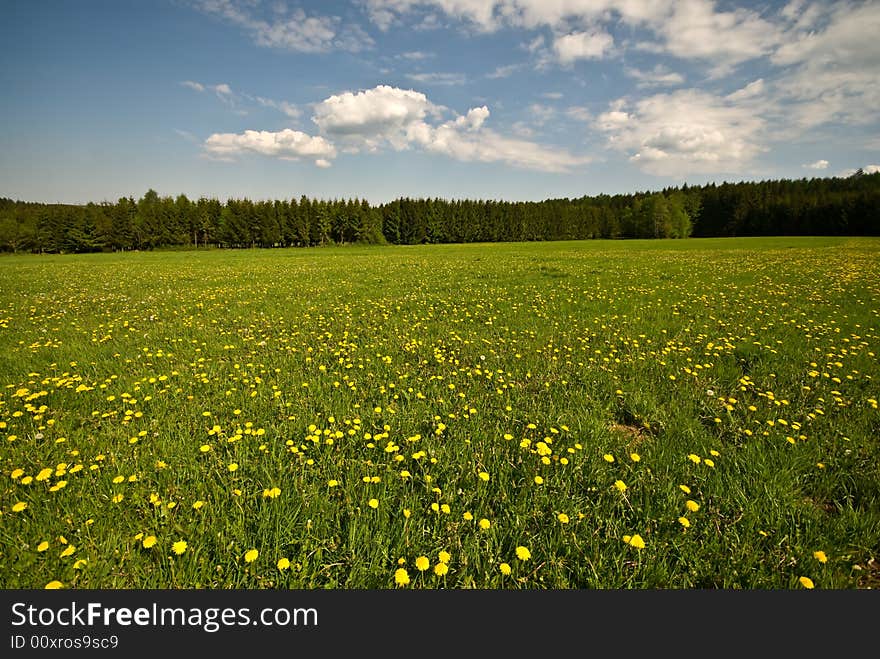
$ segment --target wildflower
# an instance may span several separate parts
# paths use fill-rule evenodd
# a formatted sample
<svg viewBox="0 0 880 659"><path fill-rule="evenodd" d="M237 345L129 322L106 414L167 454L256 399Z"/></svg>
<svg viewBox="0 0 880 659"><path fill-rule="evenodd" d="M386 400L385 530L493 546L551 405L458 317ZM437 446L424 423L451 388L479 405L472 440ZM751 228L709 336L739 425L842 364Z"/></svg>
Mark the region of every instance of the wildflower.
<svg viewBox="0 0 880 659"><path fill-rule="evenodd" d="M568 515L564 513L559 513L557 516L558 520L563 524L567 524L570 520Z"/></svg>
<svg viewBox="0 0 880 659"><path fill-rule="evenodd" d="M684 485L679 485L679 487L685 494L689 494L691 493L691 489L688 486Z"/></svg>
<svg viewBox="0 0 880 659"><path fill-rule="evenodd" d="M690 460L696 464L701 463L701 457L697 455L692 453L687 456Z"/></svg>
<svg viewBox="0 0 880 659"><path fill-rule="evenodd" d="M400 586L404 586L410 583L410 578L406 569L404 568L398 568L394 574L395 583Z"/></svg>
<svg viewBox="0 0 880 659"><path fill-rule="evenodd" d="M50 590L59 589L63 588L63 583L57 580L53 580L46 584L45 589Z"/></svg>
<svg viewBox="0 0 880 659"><path fill-rule="evenodd" d="M156 544L157 540L156 536L152 535L148 535L150 536L145 537L142 542L142 546L146 549L152 548Z"/></svg>
<svg viewBox="0 0 880 659"><path fill-rule="evenodd" d="M252 548L245 552L244 557L245 562L250 563L254 562L259 556L259 550Z"/></svg>
<svg viewBox="0 0 880 659"><path fill-rule="evenodd" d="M814 585L813 581L809 578L804 576L799 577L799 582L804 588L809 589L813 589Z"/></svg>
<svg viewBox="0 0 880 659"><path fill-rule="evenodd" d="M175 554L179 555L183 554L186 550L188 546L187 542L183 540L179 540L172 544L172 550Z"/></svg>
<svg viewBox="0 0 880 659"><path fill-rule="evenodd" d="M277 561L276 565L278 570L282 571L287 570L290 566L290 561L286 557L282 557Z"/></svg>
<svg viewBox="0 0 880 659"><path fill-rule="evenodd" d="M634 452L630 454L630 459L634 462L639 462L641 458L639 454Z"/></svg>
<svg viewBox="0 0 880 659"><path fill-rule="evenodd" d="M644 541L639 534L635 534L637 535L631 536L627 535L623 536L623 541L628 544L638 549L644 549L646 545Z"/></svg>
<svg viewBox="0 0 880 659"><path fill-rule="evenodd" d="M13 503L12 509L11 507L12 512L20 512L24 510L28 507L28 503L20 501L14 504Z"/></svg>
<svg viewBox="0 0 880 659"><path fill-rule="evenodd" d="M238 470L239 466L237 463L233 462L228 465L227 468L229 472L234 472Z"/></svg>
<svg viewBox="0 0 880 659"><path fill-rule="evenodd" d="M688 500L686 503L686 507L692 512L696 512L699 510L700 506L699 504L692 500Z"/></svg>
<svg viewBox="0 0 880 659"><path fill-rule="evenodd" d="M61 552L60 557L65 557L69 556L75 552L76 548L74 545L69 545Z"/></svg>
<svg viewBox="0 0 880 659"><path fill-rule="evenodd" d="M616 480L614 484L614 486L618 491L622 493L626 491L627 487L625 483L621 480Z"/></svg>
<svg viewBox="0 0 880 659"><path fill-rule="evenodd" d="M507 563L505 562L500 564L499 568L502 574L506 576L511 574L511 566Z"/></svg>
<svg viewBox="0 0 880 659"><path fill-rule="evenodd" d="M615 459L613 455L609 454L604 454L603 457L604 460L609 463L613 463Z"/></svg>
<svg viewBox="0 0 880 659"><path fill-rule="evenodd" d="M489 520L485 518L483 518L479 520L478 524L481 530L487 530L490 528L491 524Z"/></svg>
<svg viewBox="0 0 880 659"><path fill-rule="evenodd" d="M485 482L488 482L490 477L489 473L485 472L481 472L478 474L480 479Z"/></svg>
<svg viewBox="0 0 880 659"><path fill-rule="evenodd" d="M447 564L443 562L439 562L434 567L434 571L435 575L440 576L445 576L448 572L449 568Z"/></svg>
<svg viewBox="0 0 880 659"><path fill-rule="evenodd" d="M820 563L826 563L828 559L824 551L819 550L814 552L813 555Z"/></svg>
<svg viewBox="0 0 880 659"><path fill-rule="evenodd" d="M678 522L685 528L689 528L691 526L690 522L686 517L682 516L678 518Z"/></svg>
<svg viewBox="0 0 880 659"><path fill-rule="evenodd" d="M420 571L424 571L428 569L430 565L430 561L426 556L422 555L417 558L415 562L416 568Z"/></svg>
<svg viewBox="0 0 880 659"><path fill-rule="evenodd" d="M379 503L378 499L372 498L368 501L368 505L372 508L377 509L379 505Z"/></svg>
<svg viewBox="0 0 880 659"><path fill-rule="evenodd" d="M526 547L522 546L517 546L515 551L517 558L523 561L528 561L531 557L531 553Z"/></svg>
<svg viewBox="0 0 880 659"><path fill-rule="evenodd" d="M445 550L441 550L438 555L438 559L441 563L445 563L448 564L451 558L451 555L447 552Z"/></svg>
<svg viewBox="0 0 880 659"><path fill-rule="evenodd" d="M534 479L535 484L539 485L543 484L544 480L541 476L535 476Z"/></svg>
<svg viewBox="0 0 880 659"><path fill-rule="evenodd" d="M330 479L327 484L328 484L328 487L336 487L339 485L339 481L335 479Z"/></svg>
<svg viewBox="0 0 880 659"><path fill-rule="evenodd" d="M463 519L466 521L471 521L473 520L473 516L471 512L466 510L463 514Z"/></svg>
<svg viewBox="0 0 880 659"><path fill-rule="evenodd" d="M37 547L37 551L39 552L43 552L47 550L50 544L46 541L41 541Z"/></svg>

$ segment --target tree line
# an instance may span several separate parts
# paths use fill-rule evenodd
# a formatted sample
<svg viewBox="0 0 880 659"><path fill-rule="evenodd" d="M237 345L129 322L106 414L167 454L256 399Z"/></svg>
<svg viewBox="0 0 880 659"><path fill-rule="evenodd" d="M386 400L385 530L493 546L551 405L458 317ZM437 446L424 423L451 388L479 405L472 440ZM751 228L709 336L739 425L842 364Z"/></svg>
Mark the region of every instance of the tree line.
<svg viewBox="0 0 880 659"><path fill-rule="evenodd" d="M320 200L304 197L270 201L199 199L163 196L151 189L139 199L124 196L116 201L79 205L26 202L0 198L0 251L53 253L215 247L228 248L314 246L333 244L406 244L568 240L608 238L682 238L693 236L816 235L880 235L880 173L866 174L861 170L848 177L674 186L659 191L518 202L487 200L399 199L375 206L361 199Z"/></svg>

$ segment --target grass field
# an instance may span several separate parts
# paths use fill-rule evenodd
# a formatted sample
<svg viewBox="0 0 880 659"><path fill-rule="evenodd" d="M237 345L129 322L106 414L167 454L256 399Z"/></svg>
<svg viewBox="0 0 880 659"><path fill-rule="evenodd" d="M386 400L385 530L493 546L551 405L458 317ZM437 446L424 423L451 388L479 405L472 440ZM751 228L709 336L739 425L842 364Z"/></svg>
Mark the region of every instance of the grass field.
<svg viewBox="0 0 880 659"><path fill-rule="evenodd" d="M863 588L880 586L880 239L768 238L145 253L0 258L0 586L7 588L571 588Z"/></svg>

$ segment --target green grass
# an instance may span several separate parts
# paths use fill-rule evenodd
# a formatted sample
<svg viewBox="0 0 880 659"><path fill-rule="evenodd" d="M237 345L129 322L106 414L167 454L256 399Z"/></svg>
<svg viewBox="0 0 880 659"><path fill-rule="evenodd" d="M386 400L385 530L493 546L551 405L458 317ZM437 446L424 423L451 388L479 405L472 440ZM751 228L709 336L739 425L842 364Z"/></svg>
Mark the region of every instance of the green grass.
<svg viewBox="0 0 880 659"><path fill-rule="evenodd" d="M145 253L67 256L14 256L0 261L0 587L41 588L54 579L71 588L392 588L401 564L416 588L801 588L805 576L819 588L875 588L880 580L880 386L880 240L838 238L758 238ZM449 553L447 574L434 574L440 551ZM641 550L622 539L637 535L645 542ZM415 561L424 554L431 565L422 573ZM171 545L182 539L188 547L178 556ZM243 560L249 548L260 551L253 563ZM517 558L517 546L530 550L529 560Z"/></svg>

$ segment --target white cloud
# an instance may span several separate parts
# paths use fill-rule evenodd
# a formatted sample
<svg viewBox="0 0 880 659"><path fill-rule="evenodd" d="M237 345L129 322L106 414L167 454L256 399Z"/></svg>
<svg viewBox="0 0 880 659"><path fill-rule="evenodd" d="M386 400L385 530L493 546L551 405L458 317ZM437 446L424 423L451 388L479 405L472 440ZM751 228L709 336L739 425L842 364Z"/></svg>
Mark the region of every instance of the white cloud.
<svg viewBox="0 0 880 659"><path fill-rule="evenodd" d="M225 83L220 84L216 85L212 88L218 95L223 96L227 96L232 94L232 91L229 85Z"/></svg>
<svg viewBox="0 0 880 659"><path fill-rule="evenodd" d="M677 176L694 173L724 173L741 171L763 148L761 138L764 122L751 107L734 104L725 99L694 88L667 94L658 94L630 104L622 99L612 103L608 111L599 115L594 123L595 127L607 135L609 147L628 154L631 161L647 172L658 175Z"/></svg>
<svg viewBox="0 0 880 659"><path fill-rule="evenodd" d="M246 30L258 45L307 53L321 53L337 50L357 52L374 47L373 39L357 24L343 24L339 16L309 15L299 7L288 13L284 5L276 5L270 16L260 16L259 4L250 0L197 0L195 6L206 13L218 16L233 24Z"/></svg>
<svg viewBox="0 0 880 659"><path fill-rule="evenodd" d="M761 78L749 83L744 87L729 94L725 97L730 101L741 101L755 98L762 95L765 90L765 84L763 79Z"/></svg>
<svg viewBox="0 0 880 659"><path fill-rule="evenodd" d="M880 165L872 164L861 167L863 173L867 174L871 174L880 173ZM841 171L837 176L841 178L845 178L851 176L857 172L857 168L852 168Z"/></svg>
<svg viewBox="0 0 880 659"><path fill-rule="evenodd" d="M859 125L876 121L877 109L880 105L880 14L880 2L859 4L841 3L828 15L824 29L795 30L789 41L778 49L769 60L776 65L789 68L775 84L776 94L780 102L786 105L788 123L796 130L804 130L832 121L853 125Z"/></svg>
<svg viewBox="0 0 880 659"><path fill-rule="evenodd" d="M589 32L576 32L556 37L553 44L553 50L559 62L564 65L568 65L579 59L601 59L612 50L614 43L613 37L606 32L596 31Z"/></svg>
<svg viewBox="0 0 880 659"><path fill-rule="evenodd" d="M301 116L301 110L295 105L286 101L278 101L258 96L256 96L252 99L264 107L269 107L278 110L290 118L295 119Z"/></svg>
<svg viewBox="0 0 880 659"><path fill-rule="evenodd" d="M292 160L303 158L313 159L318 167L327 167L336 155L335 146L320 136L311 136L299 131L285 129L278 132L247 130L242 133L214 133L206 140L204 147L207 154L218 159L230 160L237 156L249 153L254 153L266 156Z"/></svg>
<svg viewBox="0 0 880 659"><path fill-rule="evenodd" d="M541 94L541 97L545 98L549 100L559 100L563 98L564 94L560 92L545 92Z"/></svg>
<svg viewBox="0 0 880 659"><path fill-rule="evenodd" d="M485 127L491 111L485 106L472 108L464 114L437 124L445 109L433 103L421 92L381 85L371 89L334 95L317 104L313 120L323 133L337 140L350 152L363 150L376 151L387 146L396 150L418 148L464 161L499 162L518 167L553 172L563 172L588 162L588 158L573 155L564 149L546 146L526 140L501 135Z"/></svg>
<svg viewBox="0 0 880 659"><path fill-rule="evenodd" d="M205 86L200 83L192 81L187 80L180 83L182 86L187 87L196 91L201 92L205 91Z"/></svg>
<svg viewBox="0 0 880 659"><path fill-rule="evenodd" d="M657 64L652 71L643 71L633 68L628 68L624 71L628 76L635 79L639 88L667 86L675 86L683 84L685 80L681 74L670 70L661 64Z"/></svg>
<svg viewBox="0 0 880 659"><path fill-rule="evenodd" d="M827 169L830 163L827 160L821 159L811 163L802 165L803 168L811 169L816 170L823 170Z"/></svg>
<svg viewBox="0 0 880 659"><path fill-rule="evenodd" d="M486 74L486 77L490 79L499 79L508 77L524 66L521 64L512 64L510 65L506 65L498 66L493 72Z"/></svg>
<svg viewBox="0 0 880 659"><path fill-rule="evenodd" d="M642 43L641 48L670 54L681 58L702 60L714 65L717 74L723 72L745 61L768 55L784 41L784 33L799 10L810 15L807 24L815 21L815 11L786 8L788 13L767 17L752 9L740 8L724 11L715 0L366 0L368 13L376 24L385 29L417 10L434 9L477 30L494 31L506 26L531 30L547 27L570 38L560 37L553 47L559 63L565 64L584 58L603 57L612 45L588 44L576 34L609 34L599 26L609 26L619 22L628 27L647 30L654 39Z"/></svg>
<svg viewBox="0 0 880 659"><path fill-rule="evenodd" d="M407 74L406 77L414 81L430 85L461 85L467 83L467 77L463 74L459 73L437 72L421 73Z"/></svg>

